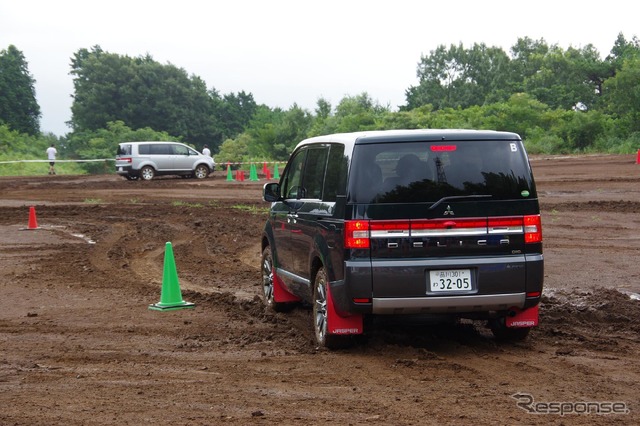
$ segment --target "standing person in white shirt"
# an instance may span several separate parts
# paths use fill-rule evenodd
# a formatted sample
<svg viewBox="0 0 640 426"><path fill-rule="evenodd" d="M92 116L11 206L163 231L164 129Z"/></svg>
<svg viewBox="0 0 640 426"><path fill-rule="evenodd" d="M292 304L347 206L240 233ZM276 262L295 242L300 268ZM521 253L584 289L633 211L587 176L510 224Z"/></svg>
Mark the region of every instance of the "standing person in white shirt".
<svg viewBox="0 0 640 426"><path fill-rule="evenodd" d="M54 166L55 166L55 163L57 151L53 143L51 145L46 151L50 166L49 169L49 175L54 175L56 174Z"/></svg>
<svg viewBox="0 0 640 426"><path fill-rule="evenodd" d="M206 143L203 147L202 154L207 156L211 157L211 153L210 149L209 149L207 144Z"/></svg>

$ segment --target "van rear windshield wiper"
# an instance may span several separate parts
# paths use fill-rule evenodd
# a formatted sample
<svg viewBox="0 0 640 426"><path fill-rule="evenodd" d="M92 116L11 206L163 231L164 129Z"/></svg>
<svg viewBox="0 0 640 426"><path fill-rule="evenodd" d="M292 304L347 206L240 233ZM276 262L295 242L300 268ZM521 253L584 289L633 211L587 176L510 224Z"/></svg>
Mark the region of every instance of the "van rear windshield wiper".
<svg viewBox="0 0 640 426"><path fill-rule="evenodd" d="M477 195L456 196L452 196L444 197L439 200L429 207L429 211L433 209L442 203L447 201L456 200L464 200L468 199L485 198L490 198L493 196L489 194L479 194Z"/></svg>

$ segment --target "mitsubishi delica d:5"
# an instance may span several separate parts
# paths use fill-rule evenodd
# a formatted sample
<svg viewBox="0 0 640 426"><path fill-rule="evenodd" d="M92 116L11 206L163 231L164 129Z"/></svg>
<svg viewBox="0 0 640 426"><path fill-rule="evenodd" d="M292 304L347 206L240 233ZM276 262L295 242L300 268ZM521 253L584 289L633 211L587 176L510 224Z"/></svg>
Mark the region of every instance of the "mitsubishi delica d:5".
<svg viewBox="0 0 640 426"><path fill-rule="evenodd" d="M262 283L265 303L276 311L286 311L298 304L311 304L316 341L321 347L334 348L346 346L356 336L364 333L365 318L371 316L416 314L446 320L463 318L487 322L497 340L523 340L538 322L538 307L543 286L543 258L540 210L533 175L522 140L517 134L508 132L461 130L397 130L362 132L314 137L300 142L292 154L278 182L266 183L262 198L272 204L262 237Z"/></svg>
<svg viewBox="0 0 640 426"><path fill-rule="evenodd" d="M115 161L116 173L130 180L152 180L155 176L166 175L174 175L204 179L214 170L215 165L213 160L210 156L204 155L185 144L176 142L169 142L151 141L149 142L125 142L118 145Z"/></svg>

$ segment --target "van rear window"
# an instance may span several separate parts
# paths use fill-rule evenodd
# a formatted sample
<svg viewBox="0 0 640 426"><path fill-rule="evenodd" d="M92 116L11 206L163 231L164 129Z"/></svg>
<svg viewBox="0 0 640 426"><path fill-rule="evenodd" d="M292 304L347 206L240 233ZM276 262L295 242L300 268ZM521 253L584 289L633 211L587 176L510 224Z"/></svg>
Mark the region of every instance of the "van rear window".
<svg viewBox="0 0 640 426"><path fill-rule="evenodd" d="M507 141L484 141L439 142L405 142L362 144L355 147L350 175L349 200L356 203L395 203L436 202L445 196L490 195L492 199L520 199L537 197L528 160L521 142Z"/></svg>
<svg viewBox="0 0 640 426"><path fill-rule="evenodd" d="M116 154L118 156L127 156L131 155L131 144L119 144L118 147Z"/></svg>

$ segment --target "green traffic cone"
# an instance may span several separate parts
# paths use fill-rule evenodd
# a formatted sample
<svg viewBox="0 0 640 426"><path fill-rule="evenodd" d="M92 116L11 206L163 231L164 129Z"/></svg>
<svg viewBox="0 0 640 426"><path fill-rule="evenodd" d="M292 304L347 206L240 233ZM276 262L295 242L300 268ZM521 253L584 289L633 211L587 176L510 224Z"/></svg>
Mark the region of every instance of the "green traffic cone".
<svg viewBox="0 0 640 426"><path fill-rule="evenodd" d="M281 179L280 178L279 172L278 170L278 166L276 162L274 165L274 171L273 178L277 180Z"/></svg>
<svg viewBox="0 0 640 426"><path fill-rule="evenodd" d="M250 176L249 180L252 181L258 181L259 179L257 175L257 172L255 163L252 163L250 169Z"/></svg>
<svg viewBox="0 0 640 426"><path fill-rule="evenodd" d="M230 167L230 163L228 163L227 166L227 181L234 181Z"/></svg>
<svg viewBox="0 0 640 426"><path fill-rule="evenodd" d="M165 251L163 277L160 302L158 303L149 305L149 309L163 311L194 307L195 305L192 303L185 302L182 298L171 242L167 242Z"/></svg>

